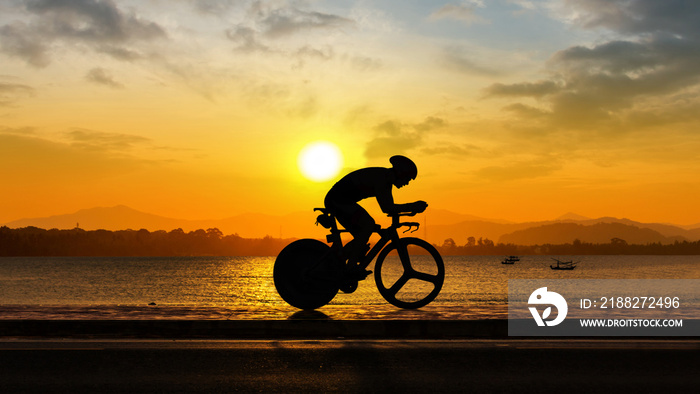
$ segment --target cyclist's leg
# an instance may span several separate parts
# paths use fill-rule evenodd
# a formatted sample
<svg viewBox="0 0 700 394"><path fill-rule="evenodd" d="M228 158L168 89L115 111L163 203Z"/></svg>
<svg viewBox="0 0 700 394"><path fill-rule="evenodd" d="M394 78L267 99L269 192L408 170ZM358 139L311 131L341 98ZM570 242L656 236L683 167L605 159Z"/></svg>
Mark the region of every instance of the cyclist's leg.
<svg viewBox="0 0 700 394"><path fill-rule="evenodd" d="M364 279L371 271L360 270L356 269L360 260L364 256L368 249L368 242L371 235L375 228L376 224L374 220L368 212L357 203L337 203L326 198L326 207L332 211L340 224L353 235L354 239L346 244L343 250L343 258L349 262L348 266L351 271L359 271L352 273L358 275L360 279Z"/></svg>
<svg viewBox="0 0 700 394"><path fill-rule="evenodd" d="M344 251L347 255L350 262L358 262L365 255L369 248L368 242L376 224L374 220L364 209L360 208L362 210L355 213L355 223L353 227L350 231L354 238L353 241L349 242Z"/></svg>

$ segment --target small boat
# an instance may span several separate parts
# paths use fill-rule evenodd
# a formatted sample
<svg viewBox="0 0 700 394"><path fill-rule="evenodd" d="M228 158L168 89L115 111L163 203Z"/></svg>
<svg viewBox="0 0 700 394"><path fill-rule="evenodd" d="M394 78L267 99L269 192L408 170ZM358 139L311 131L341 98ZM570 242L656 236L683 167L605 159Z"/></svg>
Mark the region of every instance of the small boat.
<svg viewBox="0 0 700 394"><path fill-rule="evenodd" d="M508 256L500 263L505 264L513 264L517 261L521 261L520 260L518 256Z"/></svg>
<svg viewBox="0 0 700 394"><path fill-rule="evenodd" d="M562 261L557 259L551 258L557 262L557 266L551 265L550 264L550 268L554 270L572 270L576 268L577 264L572 261Z"/></svg>

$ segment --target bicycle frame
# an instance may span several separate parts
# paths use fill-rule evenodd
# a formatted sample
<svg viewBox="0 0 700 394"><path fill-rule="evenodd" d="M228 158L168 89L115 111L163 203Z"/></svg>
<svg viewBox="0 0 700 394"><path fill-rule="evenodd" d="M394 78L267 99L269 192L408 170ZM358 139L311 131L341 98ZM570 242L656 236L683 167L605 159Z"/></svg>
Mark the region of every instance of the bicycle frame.
<svg viewBox="0 0 700 394"><path fill-rule="evenodd" d="M358 261L347 262L344 257L341 234L349 231L345 229L338 229L338 224L334 216L324 208L315 208L323 214L318 216L317 222L330 230L325 243L312 239L295 240L282 250L276 259L273 275L278 293L289 304L301 309L315 309L329 303L338 292L351 293L357 289L358 282L365 279L367 272L366 268L374 262L374 277L377 288L382 297L394 306L406 309L414 309L422 307L433 301L443 287L445 271L444 263L437 249L426 241L415 237L400 237L398 229L402 227L409 227L402 233L418 231L419 222L401 222L401 216L412 216L416 213L398 213L391 215L392 224L386 228L376 225L372 232L378 234L380 238ZM395 251L398 255L402 267L395 267L395 261L387 263L387 258ZM428 254L427 259L412 257L411 251ZM411 290L400 294L406 283L411 283ZM356 272L357 267L363 268L366 272Z"/></svg>
<svg viewBox="0 0 700 394"><path fill-rule="evenodd" d="M416 213L398 213L393 215L389 215L392 219L392 224L386 228L381 228L378 224L373 233L380 234L380 239L360 260L359 264L362 269L366 269L372 262L386 245L392 242L397 242L400 238L398 232L398 228L407 226L410 228L403 232L414 232L418 230L420 224L416 222L400 222L400 216L414 216ZM338 225L335 217L331 215L333 219L330 230L330 234L326 236L327 242L331 243L331 250L340 255L343 248L342 240L340 234L349 231L344 229L338 229Z"/></svg>

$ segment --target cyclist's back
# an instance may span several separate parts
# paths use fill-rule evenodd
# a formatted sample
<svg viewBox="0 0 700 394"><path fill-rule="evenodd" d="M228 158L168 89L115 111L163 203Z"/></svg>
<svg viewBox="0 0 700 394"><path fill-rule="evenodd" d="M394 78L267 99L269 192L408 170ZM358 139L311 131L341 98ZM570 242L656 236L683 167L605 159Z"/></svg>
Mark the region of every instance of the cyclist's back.
<svg viewBox="0 0 700 394"><path fill-rule="evenodd" d="M393 204L393 200L391 191L392 183L391 175L392 169L379 167L371 167L354 171L345 176L333 186L326 196L326 201L332 203L349 204L356 203L364 199L371 197L376 197L383 211L385 207L381 205L388 202Z"/></svg>

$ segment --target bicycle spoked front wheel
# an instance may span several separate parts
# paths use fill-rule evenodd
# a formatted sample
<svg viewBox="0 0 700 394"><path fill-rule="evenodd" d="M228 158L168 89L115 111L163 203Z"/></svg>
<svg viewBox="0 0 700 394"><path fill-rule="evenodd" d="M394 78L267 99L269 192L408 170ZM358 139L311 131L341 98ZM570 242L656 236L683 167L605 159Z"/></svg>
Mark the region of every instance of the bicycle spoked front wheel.
<svg viewBox="0 0 700 394"><path fill-rule="evenodd" d="M444 282L445 273L444 262L436 248L422 239L408 237L400 239L386 246L378 256L375 266L375 281L380 294L391 304L401 308L412 309L423 307L435 299L439 293Z"/></svg>
<svg viewBox="0 0 700 394"><path fill-rule="evenodd" d="M273 273L274 283L279 295L288 303L297 308L305 310L313 310L328 304L335 296L338 291L337 277L339 270L338 264L331 253L329 246L318 240L302 239L293 242L285 247L278 256L275 262Z"/></svg>

